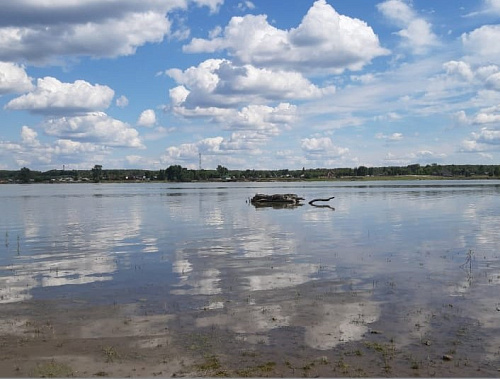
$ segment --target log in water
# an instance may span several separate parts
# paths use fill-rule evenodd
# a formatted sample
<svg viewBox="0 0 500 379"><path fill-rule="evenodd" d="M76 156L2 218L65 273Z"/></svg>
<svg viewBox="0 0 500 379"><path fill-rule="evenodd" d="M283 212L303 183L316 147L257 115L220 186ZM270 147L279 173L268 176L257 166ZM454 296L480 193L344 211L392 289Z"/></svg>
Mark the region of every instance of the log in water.
<svg viewBox="0 0 500 379"><path fill-rule="evenodd" d="M275 194L271 195L261 194L256 194L251 200L252 204L275 203L280 203L299 204L301 200L305 199L295 194Z"/></svg>
<svg viewBox="0 0 500 379"><path fill-rule="evenodd" d="M271 195L261 194L257 194L250 200L252 204L279 203L299 204L301 200L305 200L305 199L295 194L275 194ZM327 198L320 198L314 199L308 202L311 205L315 205L316 202L327 202L335 198L334 196Z"/></svg>

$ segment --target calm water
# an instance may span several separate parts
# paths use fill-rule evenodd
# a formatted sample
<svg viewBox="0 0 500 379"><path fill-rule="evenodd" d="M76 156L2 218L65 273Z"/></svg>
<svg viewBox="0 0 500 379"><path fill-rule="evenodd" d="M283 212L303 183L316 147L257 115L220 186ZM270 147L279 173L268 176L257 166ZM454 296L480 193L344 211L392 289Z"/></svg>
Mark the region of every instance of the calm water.
<svg viewBox="0 0 500 379"><path fill-rule="evenodd" d="M459 309L452 315L477 328L477 336L492 359L498 359L500 342L500 181L436 181L309 183L250 183L6 185L0 186L0 303L13 303L31 300L79 300L97 304L124 304L141 302L147 311L179 314L207 310L206 317L196 317L191 327L221 327L253 344L270 344L283 339L278 331L286 329L305 346L319 350L330 349L344 342L359 340L370 328L390 329L401 346L446 329L446 322L432 323L433 316ZM246 200L256 193L295 193L306 198L304 206L281 209L252 207ZM307 204L308 199L336 196L329 204L336 209L314 207ZM295 327L303 330L298 337Z"/></svg>

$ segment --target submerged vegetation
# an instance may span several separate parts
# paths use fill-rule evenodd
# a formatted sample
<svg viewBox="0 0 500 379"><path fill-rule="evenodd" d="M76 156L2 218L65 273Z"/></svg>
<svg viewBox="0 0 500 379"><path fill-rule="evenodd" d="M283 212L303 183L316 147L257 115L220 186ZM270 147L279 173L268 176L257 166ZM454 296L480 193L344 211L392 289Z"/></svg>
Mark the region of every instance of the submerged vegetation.
<svg viewBox="0 0 500 379"><path fill-rule="evenodd" d="M136 169L103 169L103 165L96 165L90 170L51 170L44 172L31 170L25 167L18 170L0 170L0 183L60 182L98 182L157 181L180 182L203 181L260 181L283 180L328 180L401 179L428 178L432 179L447 178L465 179L470 178L500 178L500 165L439 165L434 163L430 165L419 165L371 167L360 166L355 168L317 168L293 170L288 169L268 170L231 170L220 165L215 169L190 169L177 165L172 165L165 169L156 170Z"/></svg>
<svg viewBox="0 0 500 379"><path fill-rule="evenodd" d="M53 360L38 364L32 373L32 376L37 377L48 378L69 377L73 376L74 373L71 367L63 363L57 362Z"/></svg>

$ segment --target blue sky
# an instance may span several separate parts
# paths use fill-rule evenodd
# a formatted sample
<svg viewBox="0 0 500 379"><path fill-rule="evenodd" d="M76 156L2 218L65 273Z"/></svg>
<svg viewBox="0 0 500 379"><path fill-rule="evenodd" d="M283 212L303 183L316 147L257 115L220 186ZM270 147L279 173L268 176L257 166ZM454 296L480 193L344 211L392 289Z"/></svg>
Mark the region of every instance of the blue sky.
<svg viewBox="0 0 500 379"><path fill-rule="evenodd" d="M500 0L466 1L394 0L381 1L351 0L251 0L10 0L2 2L0 16L0 169L18 169L24 166L38 170L62 169L88 169L99 163L105 168L130 168L161 169L176 163L189 168L201 168L258 169L377 166L420 164L500 164Z"/></svg>

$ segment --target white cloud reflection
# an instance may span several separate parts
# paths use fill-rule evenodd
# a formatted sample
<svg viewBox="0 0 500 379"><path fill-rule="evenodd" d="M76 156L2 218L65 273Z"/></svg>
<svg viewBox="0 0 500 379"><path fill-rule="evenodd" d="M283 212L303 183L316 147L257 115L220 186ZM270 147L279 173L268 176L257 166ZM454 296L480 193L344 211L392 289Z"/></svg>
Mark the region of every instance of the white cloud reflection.
<svg viewBox="0 0 500 379"><path fill-rule="evenodd" d="M342 343L361 340L364 334L368 332L368 325L378 320L380 316L380 310L377 304L372 302L364 303L351 303L329 304L323 304L316 306L319 308L316 312L320 314L320 318L318 322L305 326L305 343L310 347L321 350L328 350Z"/></svg>
<svg viewBox="0 0 500 379"><path fill-rule="evenodd" d="M170 293L177 295L212 295L221 293L222 291L219 285L220 280L219 276L221 271L215 268L209 268L209 269L197 271L192 271L182 276L176 287L180 287L182 288L174 289ZM181 287L187 287L186 289Z"/></svg>
<svg viewBox="0 0 500 379"><path fill-rule="evenodd" d="M18 263L9 267L12 276L0 277L0 303L17 302L30 299L32 296L29 291L38 287L53 287L67 285L71 284L76 285L87 284L102 281L112 280L112 273L116 271L116 264L111 254L104 252L93 253L61 256L48 254L37 259L33 260L29 257L25 259L20 259Z"/></svg>
<svg viewBox="0 0 500 379"><path fill-rule="evenodd" d="M245 277L249 284L251 291L273 290L296 286L314 280L312 276L318 272L320 267L318 264L309 264L306 263L302 264L290 264L273 268L273 274L250 275Z"/></svg>
<svg viewBox="0 0 500 379"><path fill-rule="evenodd" d="M289 325L291 316L285 314L280 304L274 304L263 306L251 305L234 309L232 314L228 314L224 313L211 316L198 318L195 324L199 327L219 326L228 328L238 334L250 336L253 335L259 335L273 329Z"/></svg>
<svg viewBox="0 0 500 379"><path fill-rule="evenodd" d="M16 274L9 276L0 277L0 303L8 303L19 302L31 299L31 295L29 289L33 288L37 286L37 282L32 275L20 274ZM9 269L14 269L13 267Z"/></svg>
<svg viewBox="0 0 500 379"><path fill-rule="evenodd" d="M0 279L0 303L17 302L30 299L32 290L38 287L55 287L69 285L79 285L112 280L118 268L116 254L129 251L132 246L142 245L145 252L158 251L155 238L145 237L139 240L142 221L142 210L140 204L131 201L126 209L112 207L107 209L103 205L105 198L88 194L72 194L69 190L59 187L50 187L52 199L34 193L24 197L15 213L9 214L14 220L18 216L23 227L18 235L18 253L10 266L0 267L4 274ZM52 207L58 207L58 211L54 212Z"/></svg>

